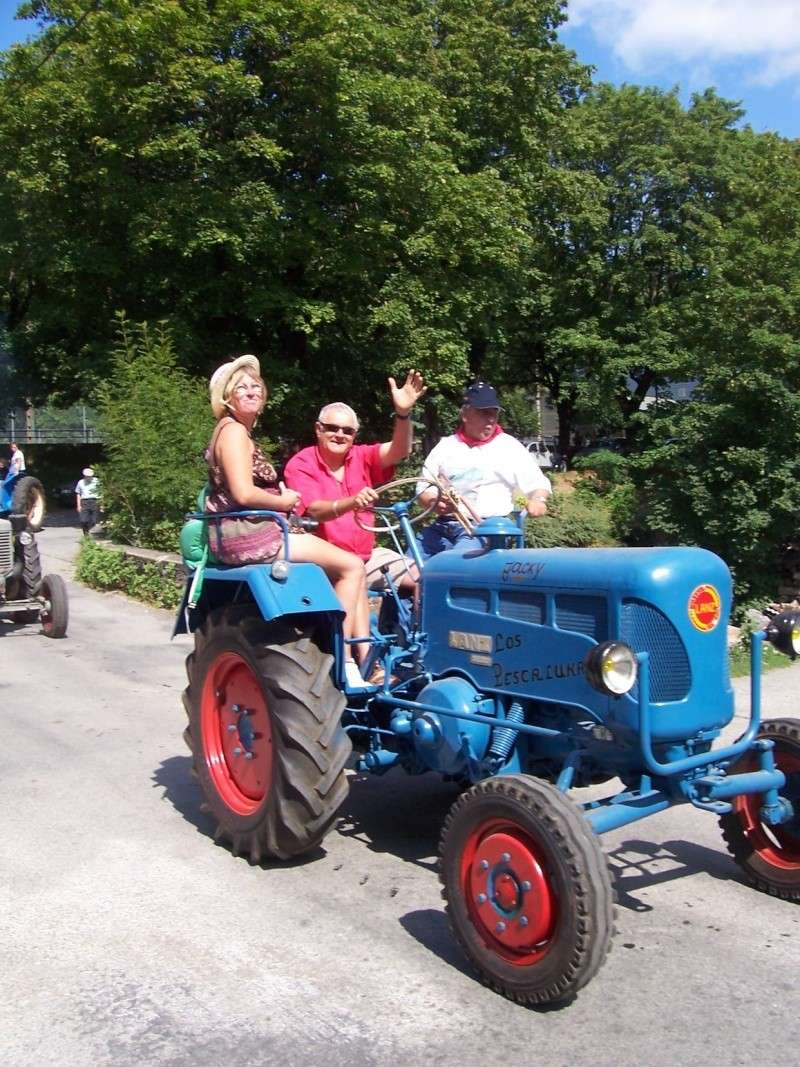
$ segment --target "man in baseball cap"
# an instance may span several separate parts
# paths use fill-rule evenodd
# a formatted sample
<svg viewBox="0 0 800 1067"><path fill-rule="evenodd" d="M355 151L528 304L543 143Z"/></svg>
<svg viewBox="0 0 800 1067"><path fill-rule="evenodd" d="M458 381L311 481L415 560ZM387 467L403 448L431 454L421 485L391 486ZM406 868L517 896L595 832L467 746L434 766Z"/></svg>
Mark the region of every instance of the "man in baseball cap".
<svg viewBox="0 0 800 1067"><path fill-rule="evenodd" d="M92 468L88 467L83 469L81 478L76 485L75 489L76 499L76 507L84 536L88 536L91 529L98 521L98 507L99 485Z"/></svg>
<svg viewBox="0 0 800 1067"><path fill-rule="evenodd" d="M425 476L441 479L458 492L475 519L509 514L513 509L515 495L525 496L527 514L534 518L546 513L552 487L532 455L517 439L503 430L498 421L501 407L495 387L484 381L478 381L465 388L458 427L455 433L442 439L427 456L418 487L423 503L436 497L435 489L425 490ZM482 548L480 539L470 537L460 523L451 517L451 506L443 500L437 504L437 519L421 531L419 539L422 556L426 558L453 547Z"/></svg>

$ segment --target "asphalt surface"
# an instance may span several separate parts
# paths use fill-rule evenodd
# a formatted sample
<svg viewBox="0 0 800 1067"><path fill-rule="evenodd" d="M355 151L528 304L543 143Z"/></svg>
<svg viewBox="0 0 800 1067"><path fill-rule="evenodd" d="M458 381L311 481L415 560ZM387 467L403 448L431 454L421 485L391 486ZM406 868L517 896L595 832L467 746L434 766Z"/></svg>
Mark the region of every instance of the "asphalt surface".
<svg viewBox="0 0 800 1067"><path fill-rule="evenodd" d="M99 594L70 582L71 625L65 641L47 640L33 627L0 626L0 809L5 814L0 844L0 1063L4 1065L286 1065L539 1063L580 1067L699 1063L797 1065L800 1037L800 908L752 891L727 856L714 817L684 806L605 836L619 899L618 932L607 965L570 1006L540 1013L515 1006L479 985L447 930L434 866L439 829L454 793L432 776L414 780L397 771L380 780L355 776L340 821L319 851L300 863L254 867L213 842L180 733L185 724L180 698L189 639L169 640L172 617L114 594ZM765 715L799 715L800 665L765 676ZM69 577L79 532L65 525L39 535L48 569Z"/></svg>

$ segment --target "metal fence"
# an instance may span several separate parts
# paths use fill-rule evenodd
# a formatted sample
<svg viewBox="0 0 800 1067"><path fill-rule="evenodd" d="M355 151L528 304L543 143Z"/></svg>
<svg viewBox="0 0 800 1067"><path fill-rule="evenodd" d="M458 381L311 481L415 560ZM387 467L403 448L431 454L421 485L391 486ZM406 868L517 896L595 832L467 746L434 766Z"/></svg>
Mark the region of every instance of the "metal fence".
<svg viewBox="0 0 800 1067"><path fill-rule="evenodd" d="M74 429L64 429L44 430L6 427L0 429L0 441L14 441L20 445L29 444L74 444L101 443L101 438L96 428L87 426Z"/></svg>

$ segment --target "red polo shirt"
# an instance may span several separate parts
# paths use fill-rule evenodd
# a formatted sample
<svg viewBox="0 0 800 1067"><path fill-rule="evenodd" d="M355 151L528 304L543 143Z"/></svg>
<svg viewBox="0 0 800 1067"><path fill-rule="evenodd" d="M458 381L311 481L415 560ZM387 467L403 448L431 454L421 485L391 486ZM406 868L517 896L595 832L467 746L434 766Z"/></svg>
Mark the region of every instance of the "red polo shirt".
<svg viewBox="0 0 800 1067"><path fill-rule="evenodd" d="M284 469L284 479L287 486L302 495L296 510L301 515L309 504L321 499L331 501L352 496L365 487L375 487L391 480L394 475L394 467L382 467L379 456L380 444L354 444L345 457L343 481L338 481L325 463L316 445L307 447L294 455ZM320 524L316 534L337 546L354 553L366 562L370 558L376 536L362 529L356 524L354 511L348 511L336 518ZM372 512L360 512L366 525L373 525Z"/></svg>

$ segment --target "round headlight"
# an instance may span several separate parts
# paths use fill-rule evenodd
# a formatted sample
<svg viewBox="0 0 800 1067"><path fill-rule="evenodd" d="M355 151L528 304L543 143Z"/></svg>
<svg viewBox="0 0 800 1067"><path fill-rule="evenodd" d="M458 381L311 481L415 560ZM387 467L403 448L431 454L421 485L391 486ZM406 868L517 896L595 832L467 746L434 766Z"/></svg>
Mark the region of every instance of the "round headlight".
<svg viewBox="0 0 800 1067"><path fill-rule="evenodd" d="M587 681L600 691L617 696L627 693L635 684L638 672L638 665L635 654L628 645L617 641L607 641L592 648L586 656L585 665Z"/></svg>
<svg viewBox="0 0 800 1067"><path fill-rule="evenodd" d="M800 653L800 613L792 611L786 611L774 617L765 629L766 638L779 651L795 659Z"/></svg>

